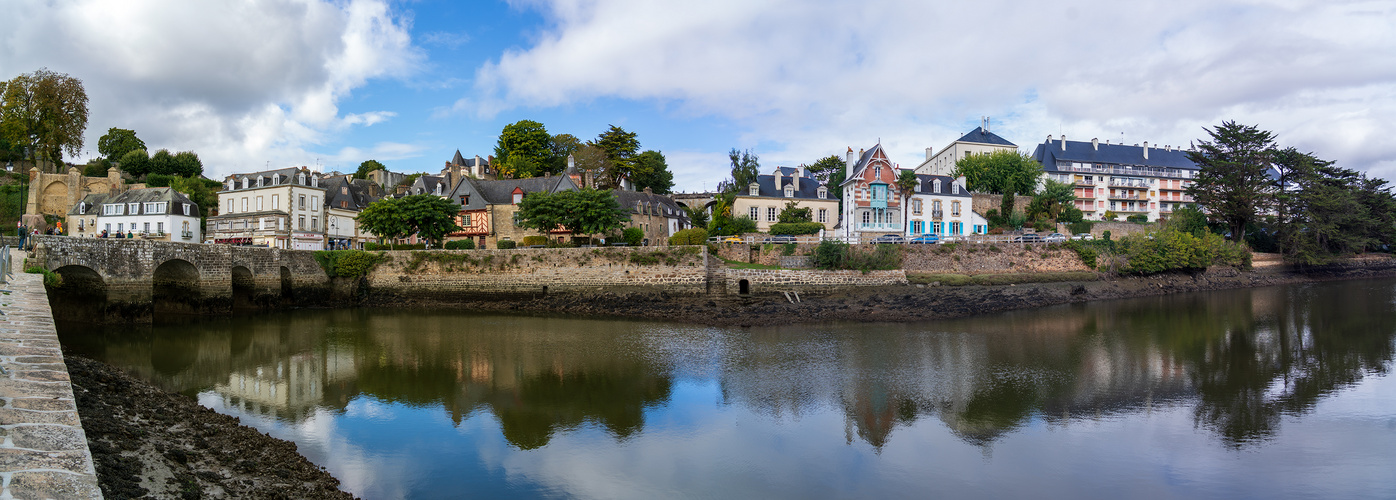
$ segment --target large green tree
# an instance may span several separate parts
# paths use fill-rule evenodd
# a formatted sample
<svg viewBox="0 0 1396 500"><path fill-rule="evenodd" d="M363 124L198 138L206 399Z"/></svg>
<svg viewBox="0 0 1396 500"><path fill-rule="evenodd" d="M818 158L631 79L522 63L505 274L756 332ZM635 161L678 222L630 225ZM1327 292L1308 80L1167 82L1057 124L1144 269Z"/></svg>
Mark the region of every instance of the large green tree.
<svg viewBox="0 0 1396 500"><path fill-rule="evenodd" d="M815 179L826 184L831 198L841 200L842 189L840 185L846 178L846 160L836 155L831 155L822 158L805 167Z"/></svg>
<svg viewBox="0 0 1396 500"><path fill-rule="evenodd" d="M748 150L740 151L734 148L729 151L730 171L731 178L719 184L718 190L722 192L740 192L745 193L751 183L756 182L759 175L759 156Z"/></svg>
<svg viewBox="0 0 1396 500"><path fill-rule="evenodd" d="M1225 223L1231 232L1230 239L1239 242L1244 240L1246 226L1256 220L1257 214L1271 206L1275 188L1269 173L1275 145L1274 134L1252 126L1239 124L1234 121L1227 121L1212 129L1203 128L1210 135L1210 140L1201 141L1195 151L1190 151L1186 154L1199 168L1197 176L1187 190L1187 194L1208 210L1214 219Z"/></svg>
<svg viewBox="0 0 1396 500"><path fill-rule="evenodd" d="M1027 216L1031 219L1037 219L1042 218L1056 220L1060 220L1063 214L1073 207L1075 198L1074 185L1050 180L1046 180L1041 189L1034 195L1030 204Z"/></svg>
<svg viewBox="0 0 1396 500"><path fill-rule="evenodd" d="M636 190L642 190L647 187L657 194L669 194L673 187L673 175L668 169L666 159L660 151L647 150L636 157L634 163L634 186Z"/></svg>
<svg viewBox="0 0 1396 500"><path fill-rule="evenodd" d="M573 153L576 168L591 177L591 186L578 186L581 187L597 187L596 184L601 182L598 178L611 169L611 164L605 152L600 148L590 144L584 144Z"/></svg>
<svg viewBox="0 0 1396 500"><path fill-rule="evenodd" d="M952 177L966 176L967 188L972 191L998 194L1033 195L1038 181L1042 173L1042 166L1030 156L1016 151L999 150L989 154L971 155L957 161Z"/></svg>
<svg viewBox="0 0 1396 500"><path fill-rule="evenodd" d="M517 158L525 159L532 165L545 165L550 163L553 157L552 144L552 137L547 131L543 124L530 120L521 120L504 127L499 136L494 150L495 162L501 166L507 163L510 159Z"/></svg>
<svg viewBox="0 0 1396 500"><path fill-rule="evenodd" d="M370 204L356 218L361 227L377 236L381 241L403 238L414 234L436 246L446 234L460 229L454 221L459 208L444 198L429 194L419 194L396 198L385 198Z"/></svg>
<svg viewBox="0 0 1396 500"><path fill-rule="evenodd" d="M367 179L369 173L378 170L386 170L386 167L381 163L376 160L371 159L361 162L353 176L356 179Z"/></svg>
<svg viewBox="0 0 1396 500"><path fill-rule="evenodd" d="M119 161L127 152L147 149L146 144L138 138L133 130L111 127L108 132L99 138L98 147L99 153L105 158L111 161Z"/></svg>
<svg viewBox="0 0 1396 500"><path fill-rule="evenodd" d="M122 156L118 162L123 170L132 176L139 177L143 176L150 172L150 159L146 150L142 149L127 152Z"/></svg>
<svg viewBox="0 0 1396 500"><path fill-rule="evenodd" d="M88 118L88 99L81 80L68 75L41 69L33 73L20 75L6 82L0 97L0 134L9 142L27 150L29 159L46 159L59 163L65 150L70 156L77 156L81 150Z"/></svg>
<svg viewBox="0 0 1396 500"><path fill-rule="evenodd" d="M603 234L621 228L629 219L629 211L621 207L612 191L587 188L554 193L536 192L527 194L520 203L517 213L520 226L546 232L561 229L569 230L575 235Z"/></svg>
<svg viewBox="0 0 1396 500"><path fill-rule="evenodd" d="M573 135L564 133L553 136L551 142L551 159L547 167L547 171L555 175L560 174L565 171L567 164L567 157L577 152L583 145L582 141Z"/></svg>
<svg viewBox="0 0 1396 500"><path fill-rule="evenodd" d="M634 181L635 160L639 153L640 144L635 133L626 131L622 128L611 124L608 129L590 143L605 152L609 165L602 173L600 181L604 182L606 187L617 188L621 186L621 179L630 179Z"/></svg>
<svg viewBox="0 0 1396 500"><path fill-rule="evenodd" d="M403 214L401 206L397 198L384 198L370 204L361 211L355 218L360 228L377 236L380 243L406 237L411 234L411 227Z"/></svg>

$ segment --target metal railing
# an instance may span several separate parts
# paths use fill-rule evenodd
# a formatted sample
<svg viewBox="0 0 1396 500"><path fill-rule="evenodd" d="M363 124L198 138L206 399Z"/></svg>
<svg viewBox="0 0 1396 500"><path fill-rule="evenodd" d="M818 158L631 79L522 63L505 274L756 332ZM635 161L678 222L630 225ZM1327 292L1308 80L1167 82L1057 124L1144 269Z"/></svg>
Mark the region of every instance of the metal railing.
<svg viewBox="0 0 1396 500"><path fill-rule="evenodd" d="M813 235L793 236L746 235L742 236L714 236L707 240L712 243L750 244L754 245L765 244L808 243L815 244L825 241L836 241L852 244L870 244L875 237L871 236L864 238L856 235L847 237L830 235L822 237ZM1035 234L1039 237L1044 238L1051 233L1027 233L1029 241L1015 241L1026 235L1022 234L1002 234L998 235L978 234L937 234L940 243L996 244L1001 243L1015 244L1024 243L1044 243L1042 239L1034 239L1031 235ZM927 234L919 234L909 235L898 233L904 240L900 244L907 244L910 240Z"/></svg>

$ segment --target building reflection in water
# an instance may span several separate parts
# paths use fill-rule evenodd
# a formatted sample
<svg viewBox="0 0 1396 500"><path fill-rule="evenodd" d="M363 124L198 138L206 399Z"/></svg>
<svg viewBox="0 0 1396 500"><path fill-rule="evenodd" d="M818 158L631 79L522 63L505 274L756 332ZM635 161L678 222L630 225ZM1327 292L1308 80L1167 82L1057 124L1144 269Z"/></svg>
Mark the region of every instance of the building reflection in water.
<svg viewBox="0 0 1396 500"><path fill-rule="evenodd" d="M729 330L635 322L390 311L305 311L120 333L63 326L65 344L75 351L118 365L167 389L192 395L211 389L231 408L295 423L322 409L342 413L350 401L361 396L414 406L440 406L457 425L477 412L492 412L508 442L521 449L543 448L555 434L591 423L620 441L644 431L646 409L667 405L676 378L716 380L721 404L738 406L776 420L835 409L844 413L845 437L882 449L900 428L933 416L963 441L986 447L1036 418L1055 427L1127 412L1148 412L1157 407L1191 406L1197 423L1231 447L1265 440L1276 432L1281 416L1303 414L1324 396L1389 368L1396 322L1392 281L1376 281L1217 292L1065 306L927 324L860 324Z"/></svg>

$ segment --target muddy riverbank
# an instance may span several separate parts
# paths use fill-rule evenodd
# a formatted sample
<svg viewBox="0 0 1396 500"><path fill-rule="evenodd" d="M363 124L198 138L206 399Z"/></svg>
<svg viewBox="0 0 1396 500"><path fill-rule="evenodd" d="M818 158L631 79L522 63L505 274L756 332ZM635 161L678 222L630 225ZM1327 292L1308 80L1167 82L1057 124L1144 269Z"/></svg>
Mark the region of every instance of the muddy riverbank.
<svg viewBox="0 0 1396 500"><path fill-rule="evenodd" d="M214 412L183 395L165 392L104 363L65 354L80 417L94 460L102 493L109 500L131 498L174 498L327 499L354 498L339 489L339 481L300 455L294 443L271 437L239 423L239 419Z"/></svg>
<svg viewBox="0 0 1396 500"><path fill-rule="evenodd" d="M1284 267L1243 271L1221 265L1203 272L1162 274L1142 277L1102 277L1098 280L989 286L940 286L920 284L838 289L825 293L800 295L798 303L781 292L747 295L690 295L636 290L587 294L582 293L443 300L370 294L360 305L372 307L413 308L447 308L484 311L509 311L590 316L615 316L723 326L757 326L840 321L873 321L910 322L961 317L1068 303L1341 279L1396 276L1396 267L1390 260L1298 271Z"/></svg>

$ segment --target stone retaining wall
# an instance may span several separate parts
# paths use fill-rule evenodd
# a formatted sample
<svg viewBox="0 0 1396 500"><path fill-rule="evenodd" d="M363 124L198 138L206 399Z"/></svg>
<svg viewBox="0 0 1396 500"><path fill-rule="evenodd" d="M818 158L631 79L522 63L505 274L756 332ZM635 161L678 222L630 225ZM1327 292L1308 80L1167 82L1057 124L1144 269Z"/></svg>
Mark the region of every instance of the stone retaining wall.
<svg viewBox="0 0 1396 500"><path fill-rule="evenodd" d="M905 272L901 270L860 272L856 271L796 270L788 269L727 269L726 274L726 290L728 294L742 294L744 282L746 294L767 293L776 293L785 291L814 292L825 292L842 287L904 285L908 283Z"/></svg>
<svg viewBox="0 0 1396 500"><path fill-rule="evenodd" d="M661 289L666 292L700 294L707 292L708 284L706 246L655 248L574 248L437 251L399 251L385 252L390 260L378 266L366 279L366 285L375 302L383 302L398 297L435 301L490 298L512 295L539 296L546 294L576 292L614 292L632 288Z"/></svg>
<svg viewBox="0 0 1396 500"><path fill-rule="evenodd" d="M19 273L8 283L0 286L11 292L0 297L0 374L0 479L3 483L0 498L102 498L85 434L81 424L41 275ZM23 258L19 252L13 252L16 258Z"/></svg>
<svg viewBox="0 0 1396 500"><path fill-rule="evenodd" d="M986 274L1083 271L1091 271L1080 259L1076 252L1060 244L1033 243L1025 244L1017 243L976 244L961 243L953 245L906 245L903 257L903 268L909 272L948 274Z"/></svg>

